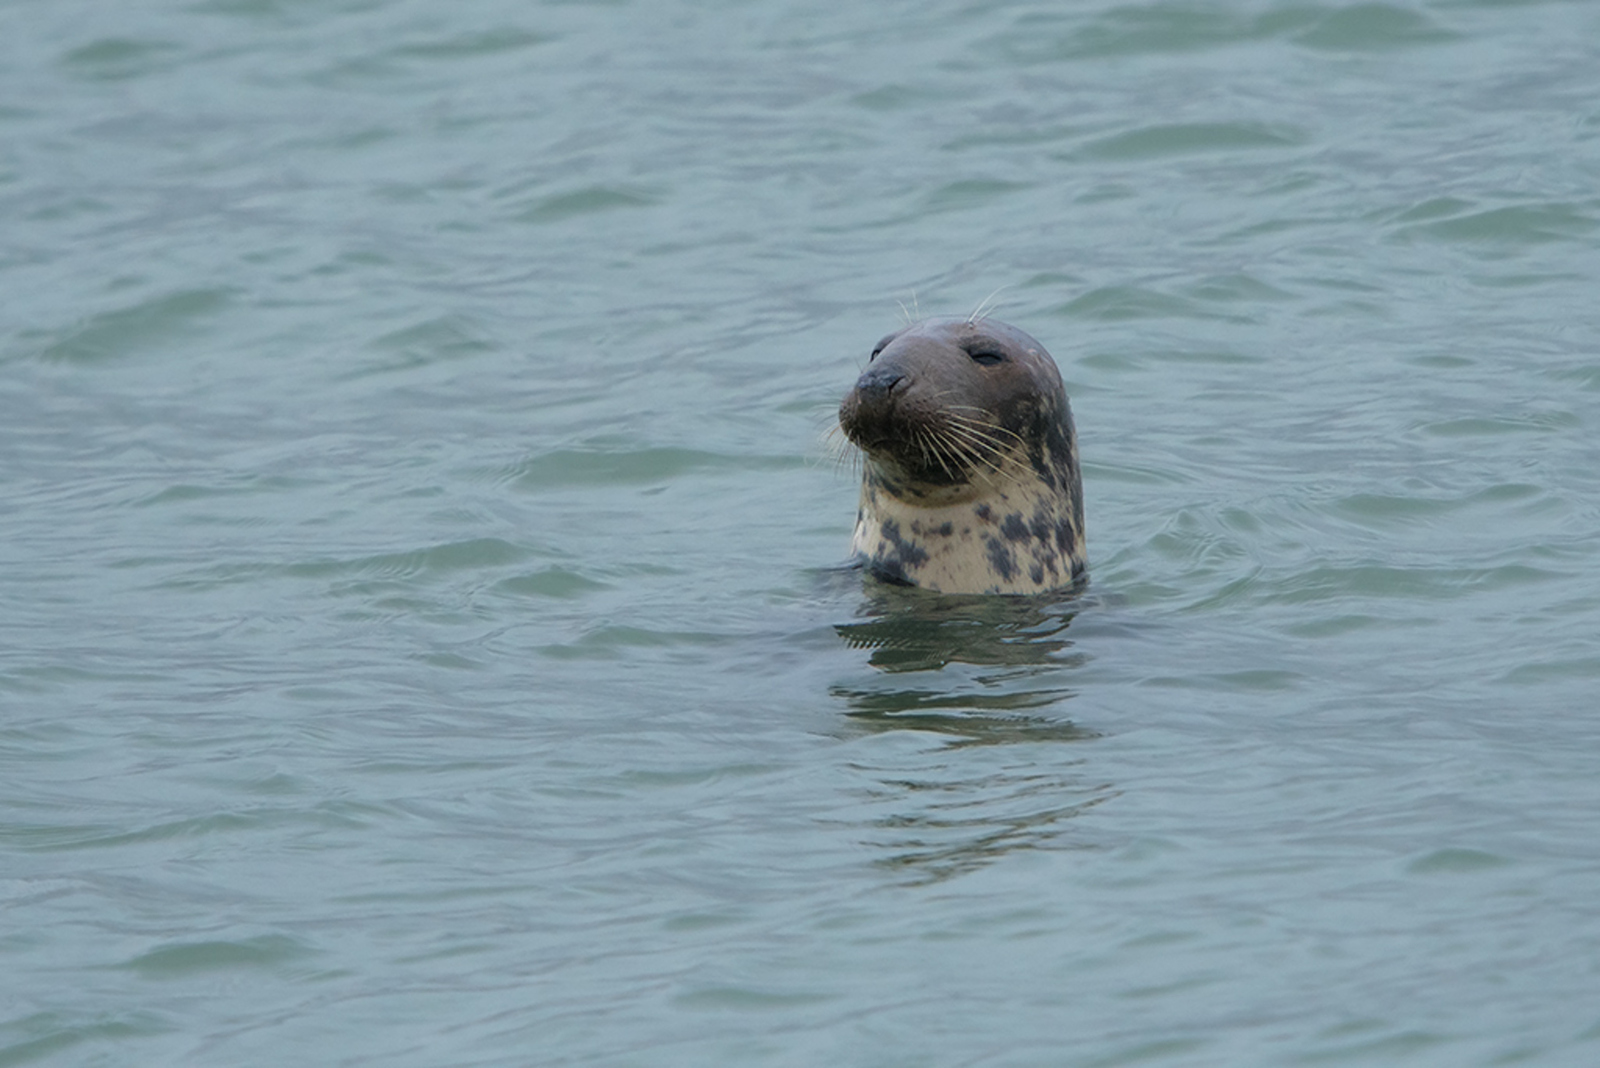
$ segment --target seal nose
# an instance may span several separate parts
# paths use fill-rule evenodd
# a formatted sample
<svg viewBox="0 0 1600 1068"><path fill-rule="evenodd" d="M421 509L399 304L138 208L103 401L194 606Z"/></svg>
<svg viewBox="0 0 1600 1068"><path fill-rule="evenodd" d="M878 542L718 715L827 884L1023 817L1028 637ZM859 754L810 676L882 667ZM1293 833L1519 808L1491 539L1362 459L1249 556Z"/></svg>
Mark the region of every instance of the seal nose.
<svg viewBox="0 0 1600 1068"><path fill-rule="evenodd" d="M904 380L905 376L890 366L870 367L859 377L855 387L858 394L866 401L881 401L886 398L895 385Z"/></svg>

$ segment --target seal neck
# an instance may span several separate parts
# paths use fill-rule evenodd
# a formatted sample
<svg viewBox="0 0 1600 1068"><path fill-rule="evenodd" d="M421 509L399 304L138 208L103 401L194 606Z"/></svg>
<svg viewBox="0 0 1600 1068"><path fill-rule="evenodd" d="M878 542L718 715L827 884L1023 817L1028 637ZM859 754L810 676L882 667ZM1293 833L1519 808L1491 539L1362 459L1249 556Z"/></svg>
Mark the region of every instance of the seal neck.
<svg viewBox="0 0 1600 1068"><path fill-rule="evenodd" d="M970 502L983 494L985 488L970 479L943 485L916 480L905 473L893 461L879 460L869 455L865 457L864 488L892 497L906 505L929 508L946 507Z"/></svg>

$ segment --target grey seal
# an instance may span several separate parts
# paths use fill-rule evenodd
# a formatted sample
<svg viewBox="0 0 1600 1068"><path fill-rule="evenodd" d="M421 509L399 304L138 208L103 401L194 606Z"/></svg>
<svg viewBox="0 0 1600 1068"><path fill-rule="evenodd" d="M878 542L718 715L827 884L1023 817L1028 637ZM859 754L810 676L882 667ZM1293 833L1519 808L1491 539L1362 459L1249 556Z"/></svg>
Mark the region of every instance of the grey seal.
<svg viewBox="0 0 1600 1068"><path fill-rule="evenodd" d="M873 350L869 363L839 407L839 426L864 455L860 506L850 550L869 573L886 582L954 594L1037 594L1069 587L1085 573L1086 561L1081 475L1074 423L1058 367L1039 341L1015 327L987 318L935 318L913 323L885 337Z"/></svg>

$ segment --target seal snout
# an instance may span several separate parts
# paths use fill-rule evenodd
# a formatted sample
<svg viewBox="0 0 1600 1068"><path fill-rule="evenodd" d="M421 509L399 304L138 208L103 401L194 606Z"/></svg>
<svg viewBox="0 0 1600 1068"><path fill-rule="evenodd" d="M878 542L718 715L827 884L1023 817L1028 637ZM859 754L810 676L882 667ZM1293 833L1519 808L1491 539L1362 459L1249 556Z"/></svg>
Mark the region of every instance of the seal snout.
<svg viewBox="0 0 1600 1068"><path fill-rule="evenodd" d="M896 438L894 427L901 417L899 409L910 382L903 369L880 363L870 367L860 375L854 388L841 405L840 424L849 439L869 452Z"/></svg>
<svg viewBox="0 0 1600 1068"><path fill-rule="evenodd" d="M867 368L858 379L855 388L863 401L870 403L880 403L886 399L895 386L904 381L906 377L899 369L889 366L880 365Z"/></svg>

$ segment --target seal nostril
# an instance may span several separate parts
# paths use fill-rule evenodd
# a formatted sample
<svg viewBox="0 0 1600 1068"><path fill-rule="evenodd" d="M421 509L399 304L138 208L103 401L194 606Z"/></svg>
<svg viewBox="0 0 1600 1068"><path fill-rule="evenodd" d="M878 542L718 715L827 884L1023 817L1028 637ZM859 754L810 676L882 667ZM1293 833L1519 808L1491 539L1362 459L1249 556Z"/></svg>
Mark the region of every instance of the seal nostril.
<svg viewBox="0 0 1600 1068"><path fill-rule="evenodd" d="M865 397L877 399L887 396L894 386L904 380L904 374L888 368L870 368L860 376L856 385L857 392Z"/></svg>

